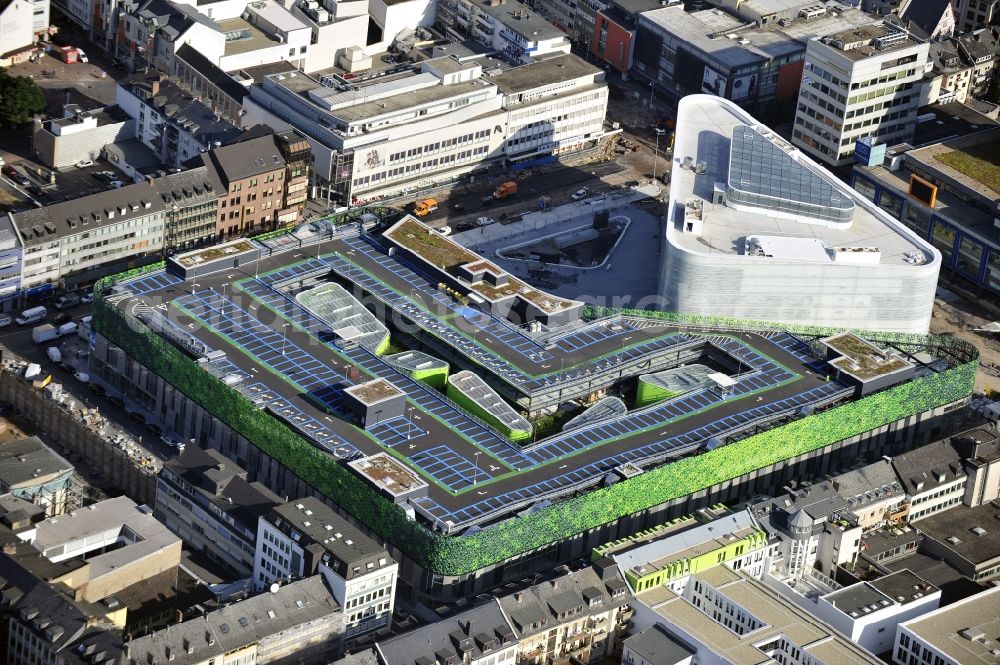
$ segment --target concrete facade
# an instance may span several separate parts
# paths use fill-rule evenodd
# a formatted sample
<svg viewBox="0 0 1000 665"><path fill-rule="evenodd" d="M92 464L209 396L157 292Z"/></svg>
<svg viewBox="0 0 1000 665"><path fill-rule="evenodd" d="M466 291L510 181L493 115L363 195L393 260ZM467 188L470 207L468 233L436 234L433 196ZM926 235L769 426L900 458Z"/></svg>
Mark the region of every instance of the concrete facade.
<svg viewBox="0 0 1000 665"><path fill-rule="evenodd" d="M920 97L920 86L928 59L929 45L914 38L900 28L885 24L832 34L808 43L792 142L824 163L836 166L851 163L857 139L871 136L888 145L905 142L912 138Z"/></svg>
<svg viewBox="0 0 1000 665"><path fill-rule="evenodd" d="M86 112L65 108L63 118L45 121L35 120L32 137L34 154L42 163L51 168L58 169L70 167L82 160L94 160L100 157L106 145L134 136L134 122L116 107L111 108L90 112Z"/></svg>

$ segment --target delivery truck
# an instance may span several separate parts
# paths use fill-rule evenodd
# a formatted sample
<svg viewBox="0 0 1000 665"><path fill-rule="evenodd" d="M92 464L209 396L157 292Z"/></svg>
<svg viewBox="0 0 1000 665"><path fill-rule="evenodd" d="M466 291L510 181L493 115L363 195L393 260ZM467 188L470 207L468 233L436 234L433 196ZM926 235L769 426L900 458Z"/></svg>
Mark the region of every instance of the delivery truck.
<svg viewBox="0 0 1000 665"><path fill-rule="evenodd" d="M44 343L55 339L60 335L58 330L53 324L44 324L34 328L32 332L32 339L37 344Z"/></svg>
<svg viewBox="0 0 1000 665"><path fill-rule="evenodd" d="M42 320L46 317L47 311L45 307L41 306L37 306L23 311L16 319L17 324L23 326L32 324Z"/></svg>
<svg viewBox="0 0 1000 665"><path fill-rule="evenodd" d="M517 183L513 181L507 181L498 186L494 191L492 197L497 200L501 200L513 197L517 193L518 189Z"/></svg>
<svg viewBox="0 0 1000 665"><path fill-rule="evenodd" d="M428 198L429 199L418 200L414 206L414 214L420 217L425 216L430 213L436 211L438 207L436 199Z"/></svg>
<svg viewBox="0 0 1000 665"><path fill-rule="evenodd" d="M58 327L58 335L62 337L75 334L77 333L78 323L70 321Z"/></svg>

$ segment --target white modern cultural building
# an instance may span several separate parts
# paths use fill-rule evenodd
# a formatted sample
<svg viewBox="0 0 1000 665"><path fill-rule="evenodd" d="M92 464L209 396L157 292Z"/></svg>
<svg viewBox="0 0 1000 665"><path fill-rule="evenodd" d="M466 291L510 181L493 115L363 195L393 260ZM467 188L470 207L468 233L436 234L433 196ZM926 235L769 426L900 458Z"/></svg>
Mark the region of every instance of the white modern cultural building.
<svg viewBox="0 0 1000 665"><path fill-rule="evenodd" d="M928 330L941 260L939 252L729 100L709 95L690 95L679 103L666 235L665 261L660 290L668 310L688 314L824 326L924 333Z"/></svg>

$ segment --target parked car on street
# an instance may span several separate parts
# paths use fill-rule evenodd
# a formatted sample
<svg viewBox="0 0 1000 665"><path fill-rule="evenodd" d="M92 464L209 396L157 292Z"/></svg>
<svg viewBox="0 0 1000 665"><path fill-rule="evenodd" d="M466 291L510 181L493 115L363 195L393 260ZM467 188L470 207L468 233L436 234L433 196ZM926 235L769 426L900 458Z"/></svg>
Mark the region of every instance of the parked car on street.
<svg viewBox="0 0 1000 665"><path fill-rule="evenodd" d="M577 201L582 199L589 195L589 188L584 187L578 190L571 196L572 200Z"/></svg>
<svg viewBox="0 0 1000 665"><path fill-rule="evenodd" d="M85 168L90 167L94 165L94 161L90 159L85 159L76 163L75 166L78 168Z"/></svg>
<svg viewBox="0 0 1000 665"><path fill-rule="evenodd" d="M488 217L485 216L477 218L476 222L478 226L486 226L495 223L495 219Z"/></svg>

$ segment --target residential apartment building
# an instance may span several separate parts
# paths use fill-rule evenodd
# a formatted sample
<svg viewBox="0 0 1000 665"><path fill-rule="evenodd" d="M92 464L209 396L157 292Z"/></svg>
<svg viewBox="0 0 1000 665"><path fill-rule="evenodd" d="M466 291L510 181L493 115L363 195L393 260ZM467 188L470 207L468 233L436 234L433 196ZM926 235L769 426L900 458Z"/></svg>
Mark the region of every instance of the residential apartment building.
<svg viewBox="0 0 1000 665"><path fill-rule="evenodd" d="M514 631L496 598L481 605L420 627L393 638L378 642L374 648L379 665L421 665L425 663L444 662L465 665L513 665L517 662L518 644Z"/></svg>
<svg viewBox="0 0 1000 665"><path fill-rule="evenodd" d="M617 564L634 593L661 586L682 594L690 576L713 566L726 564L735 570L744 570L758 579L765 571L769 545L767 535L749 511L742 511L695 526L639 546L610 554L610 558Z"/></svg>
<svg viewBox="0 0 1000 665"><path fill-rule="evenodd" d="M905 493L890 462L885 459L839 475L830 479L831 485L841 498L847 502L851 520L866 532L887 524L895 524L906 520L909 507Z"/></svg>
<svg viewBox="0 0 1000 665"><path fill-rule="evenodd" d="M35 50L35 44L37 37L35 31L35 19L34 15L35 3L30 0L13 0L0 6L0 49L0 66L6 66L26 60Z"/></svg>
<svg viewBox="0 0 1000 665"><path fill-rule="evenodd" d="M46 517L59 515L66 511L67 498L73 479L74 467L35 436L15 441L0 443L0 496L16 496L43 508Z"/></svg>
<svg viewBox="0 0 1000 665"><path fill-rule="evenodd" d="M849 521L850 504L838 494L829 481L795 490L788 490L786 494L756 504L749 509L770 537L775 538L778 542L771 564L771 573L778 578L787 579L816 576L816 571L827 577L834 577L836 567L854 564L859 553L862 528Z"/></svg>
<svg viewBox="0 0 1000 665"><path fill-rule="evenodd" d="M615 563L605 559L596 562L593 566L559 576L498 599L501 608L513 628L518 641L517 662L532 665L575 659L584 662L596 662L620 653L622 639L632 612L629 604L632 596Z"/></svg>
<svg viewBox="0 0 1000 665"><path fill-rule="evenodd" d="M230 665L261 665L311 662L322 663L330 662L342 653L340 629L342 610L321 575L288 583L173 626L126 642L123 647L121 663L128 665L143 663L179 662L183 665L209 665L215 663Z"/></svg>
<svg viewBox="0 0 1000 665"><path fill-rule="evenodd" d="M963 173L952 166L983 145L989 145L1000 140L1000 129L995 128L916 149L905 147L890 152L885 165L856 166L850 182L859 193L875 203L888 214L902 222L921 238L935 245L942 255L942 273L972 289L1000 297L1000 245L994 225L1000 194L992 189L988 178L977 178L974 172Z"/></svg>
<svg viewBox="0 0 1000 665"><path fill-rule="evenodd" d="M242 134L240 127L224 119L203 103L159 72L135 74L119 82L116 93L117 105L133 120L134 136L153 152L162 164L168 167L178 167L202 153L233 141Z"/></svg>
<svg viewBox="0 0 1000 665"><path fill-rule="evenodd" d="M516 0L441 0L437 4L437 19L445 27L446 35L460 42L469 39L474 39L490 49L498 51L511 61L520 64L528 64L539 58L570 52L570 41L566 34L526 5Z"/></svg>
<svg viewBox="0 0 1000 665"><path fill-rule="evenodd" d="M992 23L996 23L1000 12L1000 0L953 0L956 25L956 33L965 33Z"/></svg>
<svg viewBox="0 0 1000 665"><path fill-rule="evenodd" d="M13 307L16 299L21 292L22 254L22 247L14 224L9 216L0 216L0 309L7 311Z"/></svg>
<svg viewBox="0 0 1000 665"><path fill-rule="evenodd" d="M608 95L602 71L571 55L562 55L514 68L487 57L462 60L450 56L424 61L389 80L377 78L357 83L330 79L318 80L300 73L272 74L252 86L245 121L280 128L293 127L305 135L311 146L317 178L325 184L332 198L356 202L446 182L496 163L508 164L578 149L601 138Z"/></svg>
<svg viewBox="0 0 1000 665"><path fill-rule="evenodd" d="M175 54L184 44L191 44L209 61L228 72L270 63L287 62L296 68L302 67L306 61L311 39L311 29L275 0L261 0L249 3L242 0L230 0L202 5L193 2L161 0L127 0L120 6L115 55L133 72L145 71L149 66L164 72L173 72Z"/></svg>
<svg viewBox="0 0 1000 665"><path fill-rule="evenodd" d="M298 222L308 193L310 151L308 142L297 132L289 131L276 133L265 127L256 127L241 136L236 142L213 150L204 156L205 161L215 172L222 185L219 200L215 231L218 239L267 231Z"/></svg>
<svg viewBox="0 0 1000 665"><path fill-rule="evenodd" d="M220 197L224 190L215 171L206 165L192 167L180 172L153 179L151 184L158 192L164 205L164 222L163 253L170 254L186 251L213 242L216 236L217 213Z"/></svg>
<svg viewBox="0 0 1000 665"><path fill-rule="evenodd" d="M98 602L125 588L165 571L174 570L180 563L181 541L154 518L149 507L136 505L131 499L123 496L102 501L63 515L51 517L37 524L31 543L41 556L53 563L74 559L85 559L86 567L73 576L69 582L74 590L76 600Z"/></svg>
<svg viewBox="0 0 1000 665"><path fill-rule="evenodd" d="M634 50L633 73L654 86L656 91L677 98L696 93L710 93L733 101L746 108L763 109L775 101L790 107L798 96L807 41L827 33L860 28L875 22L874 18L858 10L833 2L790 3L784 2L731 3L719 8L707 8L689 12L680 4L643 12L638 17Z"/></svg>
<svg viewBox="0 0 1000 665"><path fill-rule="evenodd" d="M792 138L793 143L821 161L836 166L852 162L858 138L871 137L890 145L912 139L920 97L920 85L928 58L929 45L916 39L898 25L884 22L846 31L836 32L808 42Z"/></svg>
<svg viewBox="0 0 1000 665"><path fill-rule="evenodd" d="M385 550L314 496L276 506L259 519L253 578L255 588L263 588L275 580L320 574L326 581L335 599L343 610L343 637L348 639L389 626L393 609L398 565Z"/></svg>
<svg viewBox="0 0 1000 665"><path fill-rule="evenodd" d="M996 642L996 636L1000 634L1000 617L996 610L1000 603L1000 587L995 587L914 619L898 624L891 661L896 665L911 665L915 663L931 663L935 665L965 665L994 662L1000 657L1000 649Z"/></svg>
<svg viewBox="0 0 1000 665"><path fill-rule="evenodd" d="M251 578L254 567L258 520L272 508L282 503L281 499L259 482L246 482L247 473L217 451L188 445L181 453L165 462L157 480L155 516L190 547L201 552L228 571L234 580Z"/></svg>
<svg viewBox="0 0 1000 665"><path fill-rule="evenodd" d="M891 463L906 493L909 504L908 520L912 523L961 504L966 490L967 476L963 467L962 456L949 439L928 444L892 458Z"/></svg>
<svg viewBox="0 0 1000 665"><path fill-rule="evenodd" d="M726 566L715 566L690 577L681 595L660 587L637 594L634 602L635 614L632 620L639 632L657 625L670 636L695 653L695 662L710 665L729 663L783 663L791 665L809 665L817 663L851 663L877 665L880 660L796 604L783 594L744 572L737 572ZM670 653L680 660L667 662L684 662L685 654L672 648Z"/></svg>
<svg viewBox="0 0 1000 665"><path fill-rule="evenodd" d="M200 244L214 237L215 211L221 187L209 168L171 174L100 193L8 215L23 249L21 288L31 294L60 286L69 289L91 283L100 277L154 261L169 249Z"/></svg>
<svg viewBox="0 0 1000 665"><path fill-rule="evenodd" d="M107 51L113 45L118 24L118 12L123 0L53 0L52 4L67 18L85 32L91 41L100 45Z"/></svg>
<svg viewBox="0 0 1000 665"><path fill-rule="evenodd" d="M633 66L636 31L640 16L643 12L657 10L662 6L659 0L611 0L596 11L595 16L590 25L591 31L585 38L589 53L608 64L626 78Z"/></svg>

